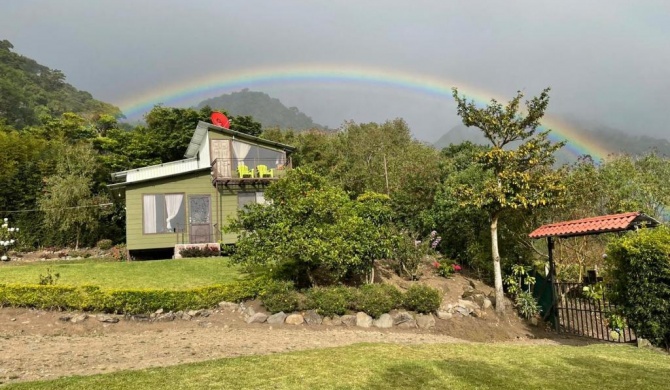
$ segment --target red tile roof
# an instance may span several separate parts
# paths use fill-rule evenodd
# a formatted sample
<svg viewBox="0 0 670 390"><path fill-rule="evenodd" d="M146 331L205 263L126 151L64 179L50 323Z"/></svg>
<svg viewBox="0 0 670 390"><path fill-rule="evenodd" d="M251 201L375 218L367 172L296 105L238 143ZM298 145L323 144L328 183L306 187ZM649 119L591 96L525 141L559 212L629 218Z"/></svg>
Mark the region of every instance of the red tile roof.
<svg viewBox="0 0 670 390"><path fill-rule="evenodd" d="M558 237L567 237L610 232L616 232L630 230L639 225L645 223L649 226L656 226L660 223L652 218L640 212L630 212L628 213L616 214L582 219L562 222L552 224L544 225L529 234L529 238Z"/></svg>

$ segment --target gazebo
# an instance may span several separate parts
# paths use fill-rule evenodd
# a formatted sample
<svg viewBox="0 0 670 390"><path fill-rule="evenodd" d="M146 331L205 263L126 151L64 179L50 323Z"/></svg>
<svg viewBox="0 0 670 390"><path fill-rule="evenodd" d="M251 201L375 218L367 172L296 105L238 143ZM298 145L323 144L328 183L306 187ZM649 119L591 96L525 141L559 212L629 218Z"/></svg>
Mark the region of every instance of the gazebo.
<svg viewBox="0 0 670 390"><path fill-rule="evenodd" d="M608 215L554 223L541 226L529 234L529 238L536 239L546 238L548 250L549 270L548 280L551 287L551 303L550 312L553 316L556 330L559 331L559 314L556 296L555 286L557 285L555 264L553 254L554 244L555 238L564 238L622 232L636 230L642 227L655 227L661 224L659 221L641 212L629 212L618 214ZM545 318L550 314L545 313Z"/></svg>

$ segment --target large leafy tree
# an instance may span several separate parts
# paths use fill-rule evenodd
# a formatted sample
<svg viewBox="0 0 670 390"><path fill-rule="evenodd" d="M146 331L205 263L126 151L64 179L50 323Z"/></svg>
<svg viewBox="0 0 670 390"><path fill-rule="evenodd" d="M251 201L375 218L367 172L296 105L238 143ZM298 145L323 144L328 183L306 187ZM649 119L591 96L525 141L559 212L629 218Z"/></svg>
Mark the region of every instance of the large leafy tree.
<svg viewBox="0 0 670 390"><path fill-rule="evenodd" d="M47 227L59 231L67 237L75 242L75 248L78 249L82 234L86 231L93 231L97 229L100 217L106 211L99 206L109 201L105 196L93 192L94 183L93 178L97 168L97 157L94 150L89 144L80 143L75 145L60 145L60 153L53 174L45 179L45 185L44 192L38 202L40 210L44 213L44 220Z"/></svg>
<svg viewBox="0 0 670 390"><path fill-rule="evenodd" d="M548 139L549 131L537 131L549 101L549 89L545 89L540 95L526 102L524 112L519 108L524 94L520 92L504 106L493 98L486 107L478 107L474 101L469 101L454 88L453 93L459 115L466 126L479 128L490 143L490 149L478 155L477 159L487 173L477 188L470 186L462 186L459 191L461 203L478 207L487 211L490 220L491 242L496 300L496 311L500 312L504 311L504 295L502 281L501 261L498 240L498 222L502 214L507 210L530 209L549 205L557 201L564 188L560 181L560 175L551 168L555 161L554 152L563 146L563 143L553 143Z"/></svg>
<svg viewBox="0 0 670 390"><path fill-rule="evenodd" d="M270 203L266 205L252 205L239 213L239 220L232 222L231 230L238 232L239 238L233 260L251 267L269 272L275 277L293 280L298 286L321 285L369 280L375 259L387 258L393 246L387 236L387 224L390 219L390 210L387 196L367 194L359 200L352 200L345 192L329 183L326 179L309 169L298 168L288 173L287 177L270 186L265 193L265 197Z"/></svg>

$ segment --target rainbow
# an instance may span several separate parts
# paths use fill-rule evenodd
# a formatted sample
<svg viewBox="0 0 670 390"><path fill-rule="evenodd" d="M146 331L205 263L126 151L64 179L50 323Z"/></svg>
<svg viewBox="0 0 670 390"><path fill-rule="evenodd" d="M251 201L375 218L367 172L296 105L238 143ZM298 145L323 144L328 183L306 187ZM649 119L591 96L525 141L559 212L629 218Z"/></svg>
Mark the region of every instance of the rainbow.
<svg viewBox="0 0 670 390"><path fill-rule="evenodd" d="M456 81L432 77L422 74L398 71L381 68L345 65L302 64L283 67L263 67L234 71L216 73L158 88L117 103L128 119L137 118L157 104L177 105L200 98L205 98L240 89L275 84L292 84L303 83L314 84L335 83L339 84L348 83L376 86L395 89L403 89L414 93L452 99L452 87L457 86L460 92L478 104L485 105L493 98L503 103L510 98L498 97L495 93ZM587 137L577 128L550 116L543 118L543 128L552 129L550 137L553 141L567 141L566 147L574 156L589 155L596 161L604 160L611 152Z"/></svg>

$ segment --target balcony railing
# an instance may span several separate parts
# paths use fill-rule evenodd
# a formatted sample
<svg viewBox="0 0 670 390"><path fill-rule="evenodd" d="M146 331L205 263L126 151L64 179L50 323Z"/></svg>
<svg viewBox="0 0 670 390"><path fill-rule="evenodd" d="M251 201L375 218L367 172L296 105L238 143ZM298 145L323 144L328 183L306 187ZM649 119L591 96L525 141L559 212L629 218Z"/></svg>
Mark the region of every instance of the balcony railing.
<svg viewBox="0 0 670 390"><path fill-rule="evenodd" d="M286 175L287 170L290 169L290 161L273 159L248 158L243 160L239 160L235 158L227 159L217 158L212 163L212 174L213 180L231 182L229 181L245 182L270 181L278 179Z"/></svg>

